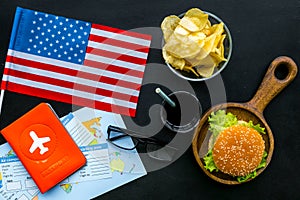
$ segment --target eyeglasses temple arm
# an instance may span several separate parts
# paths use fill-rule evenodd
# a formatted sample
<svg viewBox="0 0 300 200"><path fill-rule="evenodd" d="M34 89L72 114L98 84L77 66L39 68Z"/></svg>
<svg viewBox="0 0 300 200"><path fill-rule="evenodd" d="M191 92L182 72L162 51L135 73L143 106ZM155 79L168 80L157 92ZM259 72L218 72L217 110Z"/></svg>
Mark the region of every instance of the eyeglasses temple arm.
<svg viewBox="0 0 300 200"><path fill-rule="evenodd" d="M107 131L107 132L109 135L111 131L123 133L128 135L142 138L147 138L141 134L138 133L131 130L126 129L111 125L109 125Z"/></svg>

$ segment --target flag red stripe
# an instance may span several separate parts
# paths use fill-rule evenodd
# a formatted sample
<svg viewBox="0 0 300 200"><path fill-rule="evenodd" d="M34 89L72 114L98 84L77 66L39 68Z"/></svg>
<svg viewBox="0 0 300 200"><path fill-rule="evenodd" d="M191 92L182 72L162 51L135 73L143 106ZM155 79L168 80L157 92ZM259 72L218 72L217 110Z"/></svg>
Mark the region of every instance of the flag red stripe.
<svg viewBox="0 0 300 200"><path fill-rule="evenodd" d="M7 86L8 82L2 80L1 85L1 90L5 90ZM11 69L8 68L4 68L3 75L5 74L9 74L9 70Z"/></svg>
<svg viewBox="0 0 300 200"><path fill-rule="evenodd" d="M132 43L118 40L117 39L109 38L92 34L90 34L89 39L91 41L97 42L99 43L108 44L110 45L125 48L130 50L127 51L133 50L131 51L135 51L147 53L149 52L149 47Z"/></svg>
<svg viewBox="0 0 300 200"><path fill-rule="evenodd" d="M151 40L151 35L148 35L140 33L129 31L123 30L116 28L106 26L98 24L92 24L92 28L103 30L111 32L118 33L123 35L132 36L130 37L135 37L147 40Z"/></svg>
<svg viewBox="0 0 300 200"><path fill-rule="evenodd" d="M116 53L100 49L93 48L91 47L87 47L86 52L95 55L97 55L110 58L117 60L121 60L127 62L134 63L140 65L145 65L147 60L145 59L135 57L127 55Z"/></svg>
<svg viewBox="0 0 300 200"><path fill-rule="evenodd" d="M125 68L118 66L110 64L108 64L100 62L89 60L85 60L84 63L85 66L93 67L98 69L107 70L109 71L127 75L136 77L138 78L142 78L144 74L144 72L131 69Z"/></svg>
<svg viewBox="0 0 300 200"><path fill-rule="evenodd" d="M115 113L127 115L131 116L135 116L136 110L134 109L124 107L111 104L90 99L75 97L74 96L60 93L42 89L34 88L27 86L17 84L10 82L9 83L7 89L8 90L12 92L15 92L28 95L44 98L67 103L74 104L81 106L90 107L97 109Z"/></svg>
<svg viewBox="0 0 300 200"><path fill-rule="evenodd" d="M81 71L74 70L72 69L68 69L61 67L53 65L38 62L15 57L12 59L11 57L9 60L14 63L20 65L27 66L35 68L54 72L68 75L95 81L99 82L100 81L104 83L111 84L132 89L140 88L140 84L130 82L123 80L116 79L104 76L100 74L93 74Z"/></svg>
<svg viewBox="0 0 300 200"><path fill-rule="evenodd" d="M69 69L54 65L43 63L36 61L29 60L21 58L10 56L8 56L6 57L10 57L9 62L20 65L27 66L38 69L45 70L58 73L64 74L72 76L77 76L78 72L77 70Z"/></svg>
<svg viewBox="0 0 300 200"><path fill-rule="evenodd" d="M82 91L90 93L118 99L128 101L133 103L137 103L138 99L138 97L113 91L106 90L101 88L98 88L71 82L48 77L41 76L39 75L31 74L19 71L13 70L12 69L8 72L11 73L8 75L12 76L29 80L45 83L62 87L76 90L77 91ZM10 81L8 85L12 84L10 83Z"/></svg>

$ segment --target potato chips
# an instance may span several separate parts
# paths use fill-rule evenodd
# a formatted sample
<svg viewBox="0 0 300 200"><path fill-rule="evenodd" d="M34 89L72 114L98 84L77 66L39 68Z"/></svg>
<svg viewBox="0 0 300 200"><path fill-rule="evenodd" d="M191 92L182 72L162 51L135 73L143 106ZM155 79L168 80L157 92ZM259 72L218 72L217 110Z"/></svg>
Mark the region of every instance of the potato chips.
<svg viewBox="0 0 300 200"><path fill-rule="evenodd" d="M212 25L207 16L209 15L197 8L189 9L182 18L172 15L165 17L161 24L161 28L164 36L165 43L162 51L163 57L167 63L176 69L193 73L198 77L202 76L206 78L212 76L215 68L222 62L227 60L224 56L224 40L226 36L224 33L224 24L222 23Z"/></svg>

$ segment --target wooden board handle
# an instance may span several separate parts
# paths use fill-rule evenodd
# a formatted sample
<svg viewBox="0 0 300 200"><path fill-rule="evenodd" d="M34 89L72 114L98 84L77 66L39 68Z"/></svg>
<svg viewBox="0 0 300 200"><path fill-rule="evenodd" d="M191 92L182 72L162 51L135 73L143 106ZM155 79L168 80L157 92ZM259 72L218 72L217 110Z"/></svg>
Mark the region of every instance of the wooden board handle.
<svg viewBox="0 0 300 200"><path fill-rule="evenodd" d="M294 61L290 58L285 56L281 56L273 60L268 69L265 75L261 84L253 98L249 101L250 102L245 103L262 113L270 101L289 84L296 76L298 71L297 66ZM285 78L283 79L278 79L275 74L276 69L280 66L283 66L287 68L288 72Z"/></svg>

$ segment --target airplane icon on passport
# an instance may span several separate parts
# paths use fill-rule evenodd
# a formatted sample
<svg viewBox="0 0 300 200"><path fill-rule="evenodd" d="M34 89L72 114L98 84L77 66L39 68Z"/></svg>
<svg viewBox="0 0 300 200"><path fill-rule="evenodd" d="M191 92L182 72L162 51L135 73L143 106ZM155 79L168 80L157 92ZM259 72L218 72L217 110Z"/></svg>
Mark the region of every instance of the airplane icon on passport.
<svg viewBox="0 0 300 200"><path fill-rule="evenodd" d="M38 148L40 149L40 155L42 155L50 149L46 147L44 147L44 143L48 142L50 141L50 137L45 137L39 138L35 132L34 131L30 131L30 133L29 133L33 141L33 142L29 150L31 154L32 153Z"/></svg>

